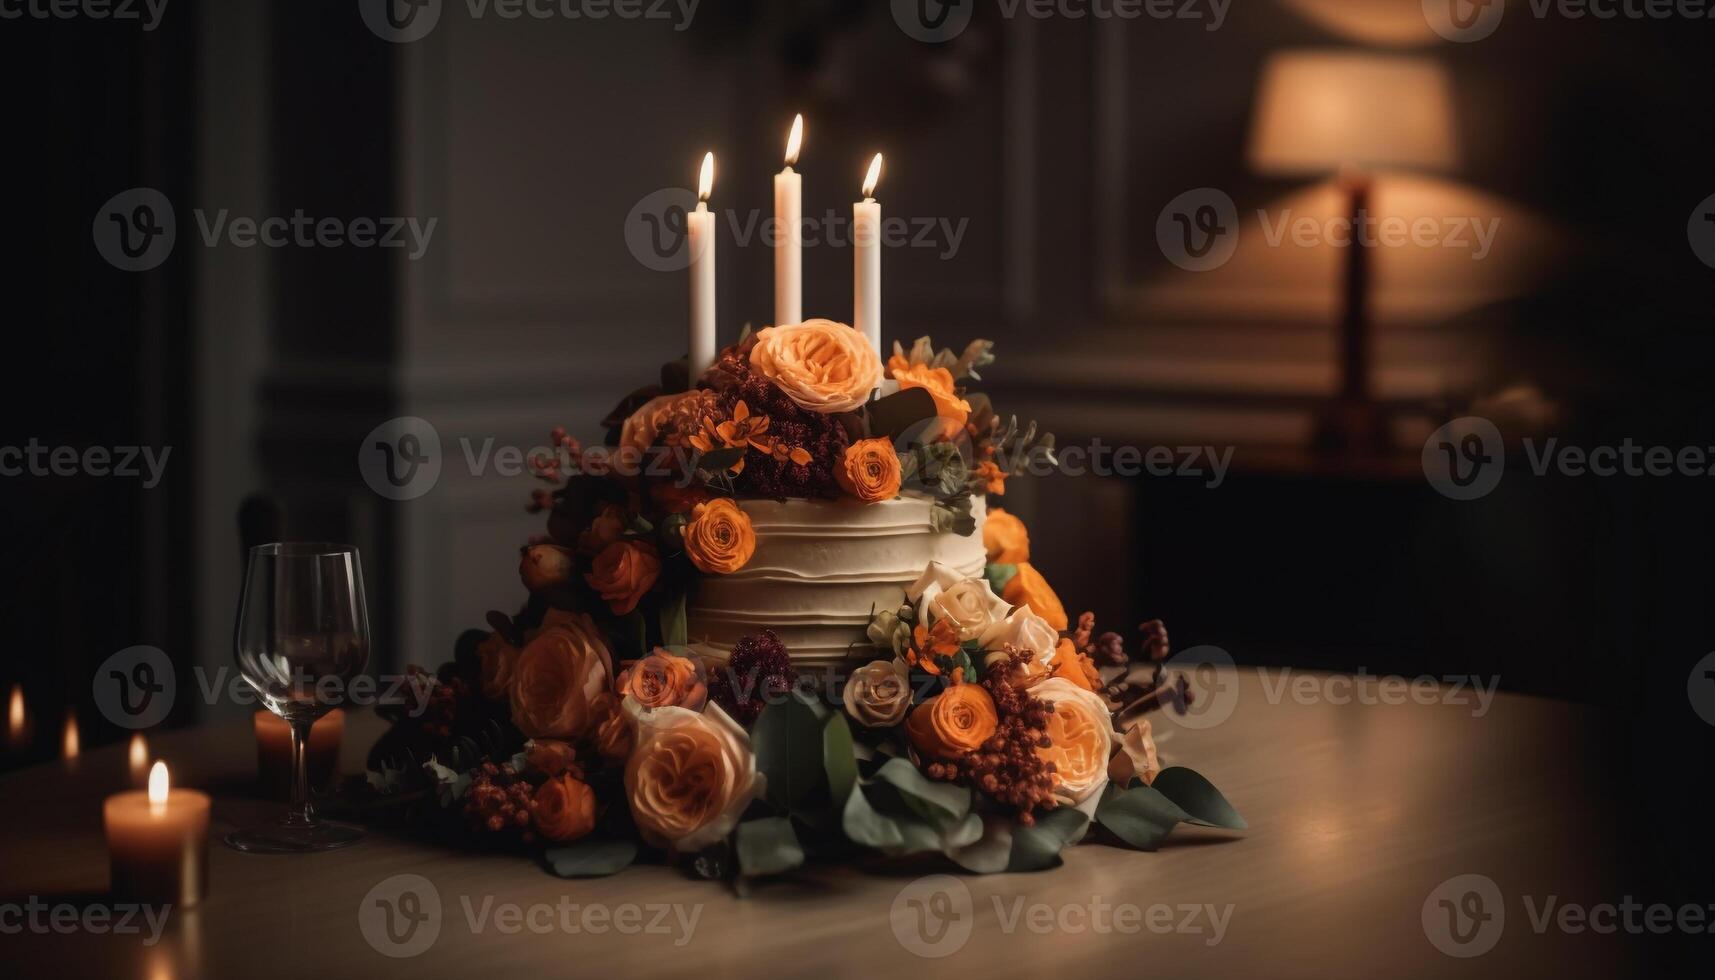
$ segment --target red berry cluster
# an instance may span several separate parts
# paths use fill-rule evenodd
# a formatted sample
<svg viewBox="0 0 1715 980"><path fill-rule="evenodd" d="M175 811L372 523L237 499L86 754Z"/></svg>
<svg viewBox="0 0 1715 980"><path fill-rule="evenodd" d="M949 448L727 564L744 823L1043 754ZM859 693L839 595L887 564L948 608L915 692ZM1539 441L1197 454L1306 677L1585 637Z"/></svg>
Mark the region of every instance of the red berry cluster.
<svg viewBox="0 0 1715 980"><path fill-rule="evenodd" d="M760 715L768 700L776 700L787 695L796 681L796 673L791 666L789 653L781 640L771 629L745 636L735 643L729 661L715 670L709 682L709 697L742 726L749 728Z"/></svg>
<svg viewBox="0 0 1715 980"><path fill-rule="evenodd" d="M1037 749L1051 745L1045 730L1054 705L1013 687L1007 678L1027 671L1033 656L1027 651L1015 651L1008 645L1009 658L989 665L981 683L993 699L1000 722L994 734L974 753L949 762L931 763L926 769L930 778L967 784L1014 812L1020 825L1033 827L1037 812L1055 808L1055 765L1038 756Z"/></svg>
<svg viewBox="0 0 1715 980"><path fill-rule="evenodd" d="M840 494L834 475L834 465L843 458L851 437L837 416L802 409L772 382L758 375L749 375L722 396L718 410L727 419L739 400L743 400L753 415L764 415L770 420L768 435L786 448L802 448L811 455L810 463L803 465L754 450L746 454L744 469L734 481L739 490L748 495L778 498L792 497L831 498Z"/></svg>
<svg viewBox="0 0 1715 980"><path fill-rule="evenodd" d="M534 836L530 829L533 788L529 782L519 777L511 765L498 765L492 762L486 762L471 771L471 785L465 798L465 814L473 829L479 832L501 833L514 830L522 833L525 842L531 842Z"/></svg>

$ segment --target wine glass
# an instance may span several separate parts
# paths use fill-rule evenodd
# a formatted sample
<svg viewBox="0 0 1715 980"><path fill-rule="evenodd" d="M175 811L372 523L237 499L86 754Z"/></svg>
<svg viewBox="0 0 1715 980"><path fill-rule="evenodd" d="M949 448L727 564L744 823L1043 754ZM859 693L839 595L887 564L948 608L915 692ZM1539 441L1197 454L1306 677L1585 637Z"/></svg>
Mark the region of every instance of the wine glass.
<svg viewBox="0 0 1715 980"><path fill-rule="evenodd" d="M268 709L288 723L291 740L291 806L281 823L230 833L225 842L242 851L281 853L328 850L356 842L364 834L358 827L317 819L310 801L305 753L311 726L316 719L344 701L347 683L366 668L370 639L359 552L353 546L319 543L271 543L250 548L235 634L235 655L240 672Z"/></svg>

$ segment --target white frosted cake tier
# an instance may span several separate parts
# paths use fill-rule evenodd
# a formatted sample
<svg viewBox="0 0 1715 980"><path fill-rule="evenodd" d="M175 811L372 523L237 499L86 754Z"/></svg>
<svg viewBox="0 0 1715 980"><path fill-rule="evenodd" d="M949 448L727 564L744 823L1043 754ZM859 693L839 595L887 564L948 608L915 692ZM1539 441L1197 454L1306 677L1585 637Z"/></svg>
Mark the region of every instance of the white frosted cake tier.
<svg viewBox="0 0 1715 980"><path fill-rule="evenodd" d="M687 614L688 638L707 652L724 656L740 636L773 628L799 666L829 665L846 660L848 655L868 659L876 653L868 644L866 629L872 610L895 608L903 601L903 592L933 560L971 576L982 574L986 561L981 530L985 512L981 497L972 502L977 529L968 536L931 530L931 501L925 498L903 497L877 504L836 501L786 500L740 500L739 505L750 518L756 535L756 551L745 568L731 575L701 577L689 599Z"/></svg>

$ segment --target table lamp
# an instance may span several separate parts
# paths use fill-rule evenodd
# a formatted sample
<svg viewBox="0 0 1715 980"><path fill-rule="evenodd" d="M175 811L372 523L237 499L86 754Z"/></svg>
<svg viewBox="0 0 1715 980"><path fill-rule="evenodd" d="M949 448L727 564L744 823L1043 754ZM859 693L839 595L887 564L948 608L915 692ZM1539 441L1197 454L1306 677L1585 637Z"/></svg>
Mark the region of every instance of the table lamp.
<svg viewBox="0 0 1715 980"><path fill-rule="evenodd" d="M1249 151L1251 169L1270 176L1319 177L1335 174L1347 196L1354 232L1367 215L1374 173L1385 169L1450 170L1457 164L1450 79L1439 63L1423 58L1338 50L1304 50L1278 53L1267 62L1261 75ZM1355 232L1348 244L1340 330L1340 390L1318 419L1316 442L1325 451L1355 454L1384 452L1388 442L1386 421L1371 395L1370 243Z"/></svg>

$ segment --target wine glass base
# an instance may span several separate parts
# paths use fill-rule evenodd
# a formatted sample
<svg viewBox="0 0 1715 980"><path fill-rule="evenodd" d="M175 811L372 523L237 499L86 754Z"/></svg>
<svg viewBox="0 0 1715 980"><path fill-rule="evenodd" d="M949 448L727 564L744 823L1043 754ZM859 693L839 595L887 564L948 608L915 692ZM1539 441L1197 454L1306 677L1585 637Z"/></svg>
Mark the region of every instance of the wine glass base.
<svg viewBox="0 0 1715 980"><path fill-rule="evenodd" d="M357 843L364 838L364 831L357 826L331 821L319 820L312 825L282 824L261 828L236 831L226 836L225 843L236 850L251 853L301 853L331 850Z"/></svg>

